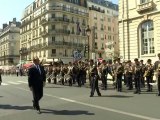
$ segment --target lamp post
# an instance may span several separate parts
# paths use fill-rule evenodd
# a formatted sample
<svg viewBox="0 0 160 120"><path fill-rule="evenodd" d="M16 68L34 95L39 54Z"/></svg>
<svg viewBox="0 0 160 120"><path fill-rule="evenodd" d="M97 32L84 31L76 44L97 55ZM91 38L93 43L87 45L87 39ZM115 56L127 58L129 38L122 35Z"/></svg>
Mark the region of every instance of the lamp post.
<svg viewBox="0 0 160 120"><path fill-rule="evenodd" d="M6 64L6 60L5 51L4 54L4 66Z"/></svg>
<svg viewBox="0 0 160 120"><path fill-rule="evenodd" d="M22 49L19 50L20 58L20 63L21 65L21 61Z"/></svg>
<svg viewBox="0 0 160 120"><path fill-rule="evenodd" d="M89 39L91 32L91 28L90 30L89 26L88 24L86 31L88 39L87 47L88 49L88 61L90 57L89 52L90 54L90 50L89 46L90 48L89 43Z"/></svg>

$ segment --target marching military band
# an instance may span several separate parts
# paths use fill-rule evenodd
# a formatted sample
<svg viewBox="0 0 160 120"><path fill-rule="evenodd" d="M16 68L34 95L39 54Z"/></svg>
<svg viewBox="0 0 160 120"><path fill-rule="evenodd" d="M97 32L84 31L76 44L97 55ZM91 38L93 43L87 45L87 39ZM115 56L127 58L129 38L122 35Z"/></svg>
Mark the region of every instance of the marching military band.
<svg viewBox="0 0 160 120"><path fill-rule="evenodd" d="M47 75L47 79L49 83L52 83L57 84L57 81L61 82L62 86L63 85L68 82L69 86L71 86L77 83L77 86L80 87L86 83L87 76L88 76L89 84L91 88L90 98L94 96L95 89L97 92L98 96L101 96L99 89L98 81L101 80L102 83L101 88L103 90L107 90L107 79L109 73L112 77L113 83L114 88L119 92L122 92L122 82L124 79L124 85L126 85L128 89L126 90L131 90L135 89L134 93L136 94L140 94L141 92L141 88L146 87L144 86L148 87L146 92L152 92L152 86L154 73L156 73L158 88L158 96L160 96L160 60L156 61L153 65L151 59L148 59L146 64L143 64L143 60L134 59L134 63L132 63L130 59L126 62L122 63L120 62L120 58L118 58L113 61L113 63L110 63L105 60L103 60L100 64L98 61L98 63L92 60L88 61L80 61L72 63L70 61L68 64L58 63L54 63L47 68L46 67ZM159 53L159 57L160 59L160 55Z"/></svg>

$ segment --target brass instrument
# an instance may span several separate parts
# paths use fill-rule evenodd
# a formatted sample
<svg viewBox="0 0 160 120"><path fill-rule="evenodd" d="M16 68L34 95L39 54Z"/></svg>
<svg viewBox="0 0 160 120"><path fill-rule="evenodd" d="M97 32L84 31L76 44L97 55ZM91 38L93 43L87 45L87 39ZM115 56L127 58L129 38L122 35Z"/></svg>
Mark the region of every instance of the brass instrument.
<svg viewBox="0 0 160 120"><path fill-rule="evenodd" d="M123 73L124 69L122 65L123 64L119 64L116 71L117 74Z"/></svg>
<svg viewBox="0 0 160 120"><path fill-rule="evenodd" d="M143 76L144 77L150 76L149 75L152 68L152 65L150 64L148 65L147 66L147 70L145 70L145 72Z"/></svg>

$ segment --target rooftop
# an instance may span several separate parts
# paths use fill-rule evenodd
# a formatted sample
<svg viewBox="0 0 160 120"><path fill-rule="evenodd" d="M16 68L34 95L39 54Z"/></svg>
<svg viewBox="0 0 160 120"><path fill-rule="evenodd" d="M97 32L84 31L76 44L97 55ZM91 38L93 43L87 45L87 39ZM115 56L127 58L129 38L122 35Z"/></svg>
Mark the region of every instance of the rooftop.
<svg viewBox="0 0 160 120"><path fill-rule="evenodd" d="M94 3L98 4L111 9L118 11L118 5L111 2L112 1L100 0L88 0Z"/></svg>

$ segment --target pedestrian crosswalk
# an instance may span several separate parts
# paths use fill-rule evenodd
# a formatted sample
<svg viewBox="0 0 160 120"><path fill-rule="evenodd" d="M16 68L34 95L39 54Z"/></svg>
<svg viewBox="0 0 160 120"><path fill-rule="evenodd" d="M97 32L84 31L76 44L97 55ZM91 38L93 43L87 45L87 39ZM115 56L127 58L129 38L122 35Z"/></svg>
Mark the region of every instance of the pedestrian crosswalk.
<svg viewBox="0 0 160 120"><path fill-rule="evenodd" d="M2 81L2 86L13 85L28 84L28 82L24 81L4 81L3 83Z"/></svg>

